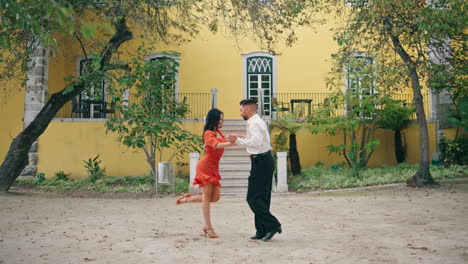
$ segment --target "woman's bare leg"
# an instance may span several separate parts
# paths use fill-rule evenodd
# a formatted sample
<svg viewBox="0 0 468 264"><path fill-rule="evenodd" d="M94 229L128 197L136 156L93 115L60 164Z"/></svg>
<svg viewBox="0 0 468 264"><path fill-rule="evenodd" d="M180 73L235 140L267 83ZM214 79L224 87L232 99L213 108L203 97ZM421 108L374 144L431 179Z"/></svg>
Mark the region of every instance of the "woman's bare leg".
<svg viewBox="0 0 468 264"><path fill-rule="evenodd" d="M180 203L187 203L202 202L203 198L203 195L201 194L197 195L193 195L188 197L186 197L180 199ZM215 202L219 201L221 193L221 187L217 185L211 184L209 185L212 185L212 189L211 202Z"/></svg>
<svg viewBox="0 0 468 264"><path fill-rule="evenodd" d="M202 202L202 195L191 195L193 196L186 197L181 200L182 203L199 202Z"/></svg>
<svg viewBox="0 0 468 264"><path fill-rule="evenodd" d="M202 208L204 220L205 228L210 229L212 229L212 226L210 214L210 206L213 189L213 184L209 183L202 187Z"/></svg>
<svg viewBox="0 0 468 264"><path fill-rule="evenodd" d="M213 185L213 189L211 198L211 202L215 202L219 201L221 193L221 187L216 185Z"/></svg>

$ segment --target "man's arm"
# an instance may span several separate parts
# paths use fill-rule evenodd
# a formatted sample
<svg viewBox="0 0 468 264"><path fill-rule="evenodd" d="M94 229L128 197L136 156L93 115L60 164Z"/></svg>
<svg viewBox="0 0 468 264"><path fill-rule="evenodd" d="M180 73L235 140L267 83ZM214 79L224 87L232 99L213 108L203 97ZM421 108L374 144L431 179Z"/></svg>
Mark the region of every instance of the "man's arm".
<svg viewBox="0 0 468 264"><path fill-rule="evenodd" d="M253 123L255 124L250 125L249 127L251 134L250 132L251 137L240 138L242 137L237 137L235 143L238 145L249 147L257 147L261 146L263 137L263 133L262 132L259 124Z"/></svg>

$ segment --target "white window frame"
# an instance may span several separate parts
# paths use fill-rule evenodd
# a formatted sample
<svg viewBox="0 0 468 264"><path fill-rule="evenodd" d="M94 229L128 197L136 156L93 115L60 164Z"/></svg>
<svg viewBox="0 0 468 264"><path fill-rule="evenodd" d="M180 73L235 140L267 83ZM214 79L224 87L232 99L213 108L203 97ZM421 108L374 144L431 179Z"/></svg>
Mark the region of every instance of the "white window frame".
<svg viewBox="0 0 468 264"><path fill-rule="evenodd" d="M258 56L262 57L267 57L271 59L272 61L272 69L271 74L272 74L270 82L272 83L271 87L270 98L270 106L272 103L272 99L271 99L277 91L277 55L272 55L271 53L262 51L253 51L255 52L245 53L241 54L242 62L242 66L243 76L242 80L243 98L248 98L247 90L248 86L247 84L249 81L248 79L247 60L252 57L258 57ZM272 114L271 111L269 116L273 115ZM261 86L261 79L259 83Z"/></svg>
<svg viewBox="0 0 468 264"><path fill-rule="evenodd" d="M372 62L373 74L377 74L377 58L375 55L368 52L358 51L359 52L354 52L349 55L349 57L364 57L371 58ZM344 65L344 92L347 93L347 92L352 89L348 87L348 77L349 73L347 65ZM378 93L378 89L377 91L376 86L375 77L373 81L372 87L373 88L369 89L370 94L374 94ZM346 117L348 110L347 112L348 107L345 103L344 108L344 114ZM364 95L360 94L358 98L362 98ZM358 88L362 89L361 85L360 84Z"/></svg>

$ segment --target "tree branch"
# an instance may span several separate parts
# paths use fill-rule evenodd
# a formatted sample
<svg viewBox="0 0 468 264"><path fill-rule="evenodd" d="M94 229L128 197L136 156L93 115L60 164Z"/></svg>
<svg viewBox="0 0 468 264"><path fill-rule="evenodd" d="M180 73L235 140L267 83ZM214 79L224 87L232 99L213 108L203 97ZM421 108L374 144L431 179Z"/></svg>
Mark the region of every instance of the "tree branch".
<svg viewBox="0 0 468 264"><path fill-rule="evenodd" d="M88 58L86 50L84 45L81 39L76 32L74 35L75 37L78 41L82 50L84 56L86 60L87 62L88 60Z"/></svg>

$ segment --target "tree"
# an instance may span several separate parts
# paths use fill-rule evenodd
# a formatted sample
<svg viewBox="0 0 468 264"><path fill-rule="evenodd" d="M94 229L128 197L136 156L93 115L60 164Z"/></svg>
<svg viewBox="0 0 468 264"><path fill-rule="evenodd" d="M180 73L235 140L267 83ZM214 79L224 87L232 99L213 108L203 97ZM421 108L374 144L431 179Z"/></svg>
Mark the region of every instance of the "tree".
<svg viewBox="0 0 468 264"><path fill-rule="evenodd" d="M52 95L35 119L14 139L4 160L0 167L0 191L7 191L28 163L28 151L33 143L45 130L56 113L68 102L97 82L102 81L109 72L130 70L127 62L118 61L119 48L125 43L133 39L133 31L138 31L148 41L175 45L186 42L197 35L201 25L208 24L210 30L216 32L220 26L226 26L236 36L257 36L261 43L273 43L276 36L286 36L286 40L291 42L295 39L293 27L285 29L277 23L286 21L277 16L283 9L272 8L266 1L241 1L237 0L225 1L220 0L210 1L186 0L140 0L130 1L108 0L43 0L39 1L29 0L21 1L5 0L0 3L0 8L2 28L0 30L0 49L13 57L2 57L0 61L2 65L2 79L25 79L25 74L32 62L30 55L34 53L37 46L49 47L51 51L72 39L80 45L85 61L85 69L80 77L67 79L68 85L58 92ZM284 7L302 5L300 0L290 1L275 1L275 6ZM297 13L290 21L310 21ZM266 23L259 24L257 19L266 19ZM294 15L294 11L287 14Z"/></svg>
<svg viewBox="0 0 468 264"><path fill-rule="evenodd" d="M334 144L327 146L329 152L338 154L343 156L351 170L353 177L360 177L360 171L366 167L375 149L380 142L375 138L375 132L378 128L377 124L377 120L381 117L382 111L380 107L387 99L389 95L382 95L378 93L363 96L362 90L343 92L339 89L330 97L329 104L316 111L311 117L309 121L309 131L314 134L322 132L332 136L341 134L343 137L343 144ZM343 116L342 105L346 105L346 112Z"/></svg>
<svg viewBox="0 0 468 264"><path fill-rule="evenodd" d="M377 122L380 128L392 130L394 134L395 157L398 164L402 163L406 161L406 155L405 148L403 144L402 136L401 131L407 127L408 127L411 122L412 118L411 117L415 110L407 107L403 103L393 99L389 99L383 106L381 118Z"/></svg>
<svg viewBox="0 0 468 264"><path fill-rule="evenodd" d="M111 118L105 123L108 131L117 132L119 141L129 147L143 149L153 175L157 176L157 161L161 159L162 149L171 147L175 150L176 155L180 156L185 153L199 151L201 147L201 138L181 128L181 121L189 110L184 102L176 101L175 85L178 62L170 57L162 57L162 59L153 61L145 61L141 59L135 59L131 66L132 70L115 79L117 86L112 86L109 90L116 102L116 110L121 117ZM121 104L121 92L132 87L136 88L135 100L129 106L127 101ZM158 177L156 177L156 194L158 194Z"/></svg>
<svg viewBox="0 0 468 264"><path fill-rule="evenodd" d="M198 29L197 2L185 1L150 1L146 0L134 1L91 0L49 1L12 1L1 2L2 21L8 21L0 34L1 39L0 43L7 43L2 49L15 53L8 43L15 43L24 48L29 48L28 43L32 41L50 39L52 43L62 44L63 37L73 37L80 46L86 60L84 73L78 78L69 80L69 84L60 91L53 94L34 120L14 139L4 160L0 167L0 191L8 191L15 180L28 163L28 152L32 144L44 131L60 108L83 91L92 87L94 83L102 80L108 72L123 70L130 70L125 62L119 62L114 55L118 54L120 46L134 37L129 24L133 25L134 29L151 32L151 36L162 42L180 43L195 35ZM92 12L102 20L98 24L91 19L83 14ZM16 61L21 61L20 65L27 65L28 60L27 56L21 56ZM98 32L98 25L105 27L106 23L111 26L106 30ZM50 10L44 14L56 14L50 16L42 17L42 9ZM17 17L24 18L28 23L13 20ZM175 5L168 9L168 3ZM72 29L81 28L79 32ZM88 56L88 54L98 54L95 56ZM42 45L46 45L50 42L43 42ZM4 64L10 61L3 60ZM80 27L84 24L89 26ZM27 55L32 51L24 53Z"/></svg>
<svg viewBox="0 0 468 264"><path fill-rule="evenodd" d="M340 14L347 15L346 24L338 31L336 38L341 47L337 57L345 57L355 50L364 50L378 54L382 63L393 53L398 54L396 63L403 64L405 71L395 71L395 75L400 75L410 83L413 94L420 137L420 164L419 169L413 177L406 182L410 186L421 186L435 183L429 171L429 138L421 91L424 86L426 79L433 81L426 86L449 89L454 88L448 83L444 83L440 80L456 79L451 69L452 63L457 61L453 56L459 56L460 52L455 52L465 46L466 40L464 32L466 25L466 14L463 1L457 0L423 1L404 0L400 1L384 0L352 0L350 4L349 10L336 10ZM434 60L434 56L439 56L439 60ZM458 41L457 46L453 43Z"/></svg>

